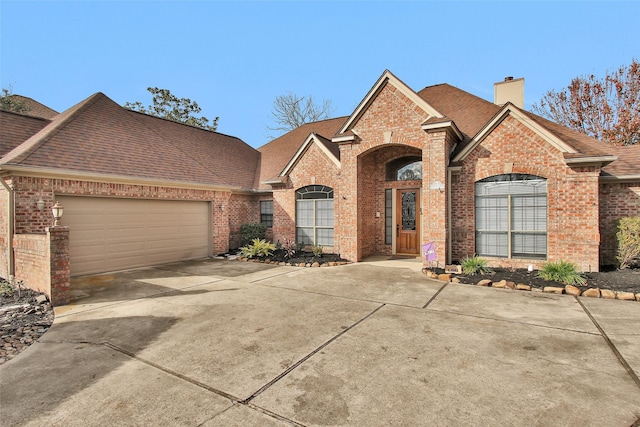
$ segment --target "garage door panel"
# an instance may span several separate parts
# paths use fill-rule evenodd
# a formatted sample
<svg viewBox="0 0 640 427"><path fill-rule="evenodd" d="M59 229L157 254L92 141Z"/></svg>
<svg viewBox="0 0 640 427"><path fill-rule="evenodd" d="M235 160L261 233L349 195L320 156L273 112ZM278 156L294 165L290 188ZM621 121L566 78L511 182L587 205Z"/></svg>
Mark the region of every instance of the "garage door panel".
<svg viewBox="0 0 640 427"><path fill-rule="evenodd" d="M72 275L88 274L205 257L210 255L210 219L208 202L171 201L63 196L58 198L65 208L62 224L70 227L70 251Z"/></svg>

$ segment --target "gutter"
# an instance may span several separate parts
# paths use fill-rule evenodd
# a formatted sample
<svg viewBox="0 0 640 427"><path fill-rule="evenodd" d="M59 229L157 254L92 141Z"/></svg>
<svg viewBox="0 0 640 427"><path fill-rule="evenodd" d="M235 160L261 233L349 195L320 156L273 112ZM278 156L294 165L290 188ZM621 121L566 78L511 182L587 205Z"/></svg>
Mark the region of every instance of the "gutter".
<svg viewBox="0 0 640 427"><path fill-rule="evenodd" d="M0 177L0 182L6 190L8 194L8 212L7 235L7 241L8 269L7 269L9 276L7 279L12 283L14 278L15 272L14 258L13 243L14 221L14 192L12 188L5 182L4 177Z"/></svg>

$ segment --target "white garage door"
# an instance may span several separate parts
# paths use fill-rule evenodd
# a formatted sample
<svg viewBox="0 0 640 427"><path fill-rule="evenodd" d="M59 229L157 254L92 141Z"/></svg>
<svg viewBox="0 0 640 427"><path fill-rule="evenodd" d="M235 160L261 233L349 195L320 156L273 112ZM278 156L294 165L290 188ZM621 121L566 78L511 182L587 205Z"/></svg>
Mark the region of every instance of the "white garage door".
<svg viewBox="0 0 640 427"><path fill-rule="evenodd" d="M210 237L209 202L170 201L62 196L55 199L60 201L64 208L61 224L70 227L70 267L72 276L110 271L206 257L210 255Z"/></svg>

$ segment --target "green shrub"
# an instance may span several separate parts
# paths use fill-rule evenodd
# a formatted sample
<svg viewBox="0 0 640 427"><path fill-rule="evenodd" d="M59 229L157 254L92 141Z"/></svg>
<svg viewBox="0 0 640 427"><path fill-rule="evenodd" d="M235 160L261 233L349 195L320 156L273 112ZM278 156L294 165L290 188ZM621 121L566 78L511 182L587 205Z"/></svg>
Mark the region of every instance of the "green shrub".
<svg viewBox="0 0 640 427"><path fill-rule="evenodd" d="M275 244L266 241L262 239L253 239L252 244L240 248L241 255L250 259L260 256L264 256L265 257L271 255L273 250L275 250Z"/></svg>
<svg viewBox="0 0 640 427"><path fill-rule="evenodd" d="M251 243L255 239L264 239L266 234L266 225L259 223L249 223L247 224L243 224L240 229L241 237L241 241L240 245L245 246Z"/></svg>
<svg viewBox="0 0 640 427"><path fill-rule="evenodd" d="M477 256L464 258L461 263L464 274L470 275L483 274L488 274L493 271L487 266L487 260L484 259Z"/></svg>
<svg viewBox="0 0 640 427"><path fill-rule="evenodd" d="M618 222L618 230L616 234L618 246L617 255L617 259L621 269L627 268L632 261L637 258L640 258L640 216L630 217L621 218Z"/></svg>
<svg viewBox="0 0 640 427"><path fill-rule="evenodd" d="M323 251L323 247L319 245L315 246L312 246L312 251L315 257L322 257Z"/></svg>
<svg viewBox="0 0 640 427"><path fill-rule="evenodd" d="M560 261L558 262L547 262L543 264L541 269L537 272L539 277L545 280L552 280L568 285L586 285L586 279L578 273L576 265L572 263L564 261Z"/></svg>

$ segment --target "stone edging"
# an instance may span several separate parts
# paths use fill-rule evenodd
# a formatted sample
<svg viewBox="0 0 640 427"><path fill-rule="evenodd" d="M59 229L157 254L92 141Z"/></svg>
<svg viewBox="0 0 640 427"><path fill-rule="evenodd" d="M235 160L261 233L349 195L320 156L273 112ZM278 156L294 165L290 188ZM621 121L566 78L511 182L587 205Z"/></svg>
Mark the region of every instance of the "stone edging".
<svg viewBox="0 0 640 427"><path fill-rule="evenodd" d="M494 288L557 294L565 294L575 296L632 301L636 301L640 302L640 293L635 294L631 292L618 292L605 289L591 288L583 292L577 287L570 285L563 287L548 286L543 288L537 288L522 283L518 284L510 281L503 280L495 283L488 279L484 279L477 282L475 286L493 287ZM455 277L451 274L438 274L423 267L423 273L429 278L445 282L458 283L462 284L459 278Z"/></svg>
<svg viewBox="0 0 640 427"><path fill-rule="evenodd" d="M302 268L330 267L346 265L352 263L349 261L328 262L300 263L295 263L272 261L269 259L262 260L254 259L249 259L245 257L240 257L240 256L234 259L245 262L251 262L268 264L272 264L281 266L304 267Z"/></svg>

